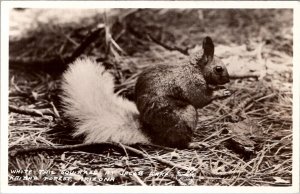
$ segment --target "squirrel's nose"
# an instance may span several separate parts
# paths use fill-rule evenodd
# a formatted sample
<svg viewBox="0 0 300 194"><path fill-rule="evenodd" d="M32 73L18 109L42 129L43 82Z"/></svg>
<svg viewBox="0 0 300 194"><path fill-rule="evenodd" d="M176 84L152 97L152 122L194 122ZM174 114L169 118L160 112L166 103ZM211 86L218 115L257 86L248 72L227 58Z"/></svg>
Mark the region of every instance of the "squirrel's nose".
<svg viewBox="0 0 300 194"><path fill-rule="evenodd" d="M219 66L217 66L216 65L215 70L217 73L222 73L223 71L223 67Z"/></svg>

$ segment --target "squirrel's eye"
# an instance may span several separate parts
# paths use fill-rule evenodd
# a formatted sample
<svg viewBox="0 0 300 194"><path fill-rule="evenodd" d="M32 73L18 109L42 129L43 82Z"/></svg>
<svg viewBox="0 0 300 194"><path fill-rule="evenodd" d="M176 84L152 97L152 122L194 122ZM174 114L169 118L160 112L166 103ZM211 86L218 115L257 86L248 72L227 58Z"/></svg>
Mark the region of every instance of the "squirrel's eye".
<svg viewBox="0 0 300 194"><path fill-rule="evenodd" d="M216 66L215 69L215 71L219 73L223 72L223 68L220 66Z"/></svg>

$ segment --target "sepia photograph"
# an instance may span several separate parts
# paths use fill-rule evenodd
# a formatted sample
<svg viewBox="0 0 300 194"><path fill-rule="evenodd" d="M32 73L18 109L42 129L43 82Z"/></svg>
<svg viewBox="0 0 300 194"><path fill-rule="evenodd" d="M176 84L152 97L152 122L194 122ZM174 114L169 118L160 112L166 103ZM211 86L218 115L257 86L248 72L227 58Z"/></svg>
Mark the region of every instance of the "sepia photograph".
<svg viewBox="0 0 300 194"><path fill-rule="evenodd" d="M232 186L240 189L252 187L284 188L288 191L300 182L293 182L295 175L295 159L294 145L299 139L293 126L293 82L294 8L288 8L184 8L113 8L100 5L96 8L75 7L51 8L39 8L13 5L8 12L7 34L8 42L8 63L6 118L0 120L7 122L7 128L0 129L6 131L7 147L7 162L7 178L1 172L1 179L7 179L8 186L126 186L222 186Z"/></svg>

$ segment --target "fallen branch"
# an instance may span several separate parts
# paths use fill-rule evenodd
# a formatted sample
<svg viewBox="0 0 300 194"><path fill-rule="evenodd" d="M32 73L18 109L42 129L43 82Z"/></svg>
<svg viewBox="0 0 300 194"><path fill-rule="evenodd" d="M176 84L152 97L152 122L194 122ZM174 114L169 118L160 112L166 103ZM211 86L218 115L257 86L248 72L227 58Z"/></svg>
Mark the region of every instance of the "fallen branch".
<svg viewBox="0 0 300 194"><path fill-rule="evenodd" d="M113 143L108 143L104 142L106 143L88 144L84 143L82 144L68 145L58 146L54 146L52 147L48 146L34 147L18 149L19 148L11 149L9 151L9 155L12 157L14 157L18 155L26 154L34 152L44 152L42 151L49 152L57 152L62 151L77 150L81 150L86 148L90 146L95 146L100 145L98 146L111 145L116 145Z"/></svg>
<svg viewBox="0 0 300 194"><path fill-rule="evenodd" d="M9 154L12 158L18 155L31 153L34 152L44 152L42 151L49 152L67 151L72 150L86 150L89 148L94 147L113 146L118 148L122 150L126 149L126 151L128 151L139 156L141 156L145 158L147 158L150 156L139 150L129 146L121 144L121 143L108 142L104 142L102 143L97 143L85 144L87 143L72 145L57 146L49 147L50 146L37 147L21 149L11 149L9 150ZM167 165L171 167L182 169L188 171L190 170L190 168L176 164L174 162L166 160L162 158L158 157L153 157L152 155L151 159L153 159L163 164Z"/></svg>
<svg viewBox="0 0 300 194"><path fill-rule="evenodd" d="M126 26L127 31L131 33L133 35L138 39L143 39L149 41L151 41L159 45L167 50L172 51L177 51L183 54L184 55L189 56L188 49L190 48L180 48L176 46L171 46L164 43L158 40L151 35L152 34L146 33L144 34L137 31L131 26L128 23Z"/></svg>
<svg viewBox="0 0 300 194"><path fill-rule="evenodd" d="M201 170L202 174L207 175L209 175L215 177L227 177L231 176L242 175L248 173L245 171L237 171L239 170L235 171L219 172L215 172L202 169Z"/></svg>
<svg viewBox="0 0 300 194"><path fill-rule="evenodd" d="M54 57L47 59L38 59L40 60L32 59L17 58L11 59L10 57L9 61L10 69L11 67L16 68L21 68L23 69L32 71L33 69L42 71L53 74L62 73L67 68L69 63L71 63L83 53L90 44L96 40L101 32L104 32L105 25L99 25L96 29L91 32L80 44L74 51L70 56L63 57L59 56ZM115 22L122 20L138 11L138 9L134 9L127 11L122 14L115 19L114 18Z"/></svg>
<svg viewBox="0 0 300 194"><path fill-rule="evenodd" d="M67 67L68 64L71 63L83 53L87 47L99 37L100 32L102 32L104 27L105 26L100 26L95 30L90 33L81 43L74 51L71 56L68 56L63 58L59 56L50 58L48 59L42 59L36 60L20 58L22 59L9 59L9 62L10 68L22 68L30 70L34 69L44 71L50 73L60 73L64 71Z"/></svg>
<svg viewBox="0 0 300 194"><path fill-rule="evenodd" d="M44 115L48 115L54 117L54 118L58 116L57 115L48 109L38 109L40 110L32 109L21 108L11 105L9 105L9 112L13 112L15 113L29 115L34 116L38 116L43 117Z"/></svg>
<svg viewBox="0 0 300 194"><path fill-rule="evenodd" d="M69 60L72 62L83 53L86 48L99 37L99 34L103 31L105 26L102 25L100 26L91 32L82 42L75 50L72 54Z"/></svg>
<svg viewBox="0 0 300 194"><path fill-rule="evenodd" d="M61 57L51 57L53 58L45 59L35 59L35 60L27 58L25 60L24 58L18 59L20 58L14 59L9 58L9 64L10 68L20 68L26 70L32 71L34 68L34 70L38 70L50 73L61 72L62 72L66 69L66 65L68 60L60 58Z"/></svg>
<svg viewBox="0 0 300 194"><path fill-rule="evenodd" d="M247 75L230 75L230 79L240 79L253 78L257 80L258 80L259 76L257 75L251 75L245 74Z"/></svg>
<svg viewBox="0 0 300 194"><path fill-rule="evenodd" d="M147 36L150 40L166 49L166 50L173 51L177 51L183 54L184 55L189 56L188 49L189 48L185 48L183 49L176 46L171 46L164 43L160 41L155 38L150 34L147 34Z"/></svg>
<svg viewBox="0 0 300 194"><path fill-rule="evenodd" d="M163 164L165 164L171 167L173 167L181 169L188 171L191 170L187 167L185 167L174 163L174 162L166 160L162 158L158 157L151 157L151 159L153 159ZM130 147L131 146L122 145L125 149L131 152L144 157L144 158L148 158L149 156L143 152L134 148Z"/></svg>
<svg viewBox="0 0 300 194"><path fill-rule="evenodd" d="M19 91L15 91L17 92L9 92L9 97L23 97L30 98L31 97L30 94L29 94L25 92Z"/></svg>

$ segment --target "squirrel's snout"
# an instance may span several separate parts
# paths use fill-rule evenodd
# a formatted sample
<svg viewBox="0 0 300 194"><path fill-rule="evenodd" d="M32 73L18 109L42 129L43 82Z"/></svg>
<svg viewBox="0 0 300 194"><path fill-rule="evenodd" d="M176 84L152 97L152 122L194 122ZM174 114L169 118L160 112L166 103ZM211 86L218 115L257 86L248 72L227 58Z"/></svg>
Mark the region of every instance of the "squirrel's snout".
<svg viewBox="0 0 300 194"><path fill-rule="evenodd" d="M224 76L221 80L220 78L218 85L222 85L230 82L229 78L225 77Z"/></svg>
<svg viewBox="0 0 300 194"><path fill-rule="evenodd" d="M229 83L230 81L230 79L228 74L226 71L225 75L222 76L222 80L223 84Z"/></svg>
<svg viewBox="0 0 300 194"><path fill-rule="evenodd" d="M217 83L218 81L218 85L222 85L230 82L230 79L228 74L226 70L226 72L224 71L219 77L217 80L218 80Z"/></svg>

